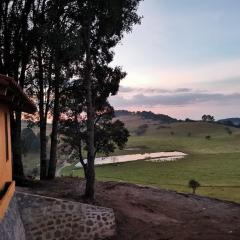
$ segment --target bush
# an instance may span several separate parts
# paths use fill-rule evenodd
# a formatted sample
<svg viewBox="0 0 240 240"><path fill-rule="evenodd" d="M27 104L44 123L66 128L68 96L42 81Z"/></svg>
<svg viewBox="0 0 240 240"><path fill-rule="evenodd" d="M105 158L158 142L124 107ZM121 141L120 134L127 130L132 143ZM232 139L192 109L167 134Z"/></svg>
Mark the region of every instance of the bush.
<svg viewBox="0 0 240 240"><path fill-rule="evenodd" d="M189 188L192 188L192 193L195 194L197 188L200 187L200 183L197 181L193 179L191 179L188 184Z"/></svg>
<svg viewBox="0 0 240 240"><path fill-rule="evenodd" d="M211 137L212 136L208 135L204 137L208 140L212 139L211 138Z"/></svg>

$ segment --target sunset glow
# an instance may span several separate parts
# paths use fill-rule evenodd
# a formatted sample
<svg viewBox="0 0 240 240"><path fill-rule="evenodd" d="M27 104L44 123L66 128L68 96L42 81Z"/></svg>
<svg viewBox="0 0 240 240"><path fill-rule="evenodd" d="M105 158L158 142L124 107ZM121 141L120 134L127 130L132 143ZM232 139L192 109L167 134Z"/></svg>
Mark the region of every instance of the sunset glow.
<svg viewBox="0 0 240 240"><path fill-rule="evenodd" d="M133 32L125 37L121 45L117 46L114 65L121 65L128 74L126 78L122 81L120 90L118 95L111 98L111 102L116 109L145 110L168 114L178 118L184 118L188 117L198 119L205 113L212 113L217 119L227 117L236 117L240 115L240 111L238 107L240 103L240 33L238 25L240 18L238 11L240 2L236 0L231 1L231 5L228 0L199 1L184 0L178 2L171 0L149 0L141 3L139 13L143 15L142 24L134 28Z"/></svg>

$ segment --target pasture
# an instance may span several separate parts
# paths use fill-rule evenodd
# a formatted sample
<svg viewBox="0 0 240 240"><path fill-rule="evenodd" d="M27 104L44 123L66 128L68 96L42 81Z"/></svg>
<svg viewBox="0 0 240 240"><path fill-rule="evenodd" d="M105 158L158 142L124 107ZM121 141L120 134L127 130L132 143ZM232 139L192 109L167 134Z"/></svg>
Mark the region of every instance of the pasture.
<svg viewBox="0 0 240 240"><path fill-rule="evenodd" d="M132 133L127 146L125 150L115 152L116 155L144 152L171 151L175 150L187 153L188 155L185 159L173 162L153 162L139 161L126 163L105 165L96 167L96 175L98 180L109 180L129 182L145 185L159 187L173 190L181 192L191 192L187 185L190 179L194 179L200 182L201 186L197 191L197 194L207 196L233 201L240 202L240 129L228 127L215 123L191 122L181 122L165 125L153 123L148 123L148 127L145 133L141 136L137 136L133 134L138 125L131 122L131 126L128 126ZM76 168L72 165L63 169L60 175L67 176L83 176L82 170Z"/></svg>

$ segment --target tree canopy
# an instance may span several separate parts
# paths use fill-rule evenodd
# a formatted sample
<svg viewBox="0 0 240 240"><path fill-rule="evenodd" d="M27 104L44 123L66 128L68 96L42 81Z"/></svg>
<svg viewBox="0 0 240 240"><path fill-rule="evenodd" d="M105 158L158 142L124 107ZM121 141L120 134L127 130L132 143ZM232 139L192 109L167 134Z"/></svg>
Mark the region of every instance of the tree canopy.
<svg viewBox="0 0 240 240"><path fill-rule="evenodd" d="M127 75L120 66L114 66L110 65L114 57L114 47L121 41L125 34L131 32L135 24L140 24L141 18L137 12L138 7L141 0L43 0L3 0L0 4L0 72L14 77L17 82L26 89L28 94L38 104L37 124L40 128L40 179L54 179L56 171L59 121L62 116L72 119L82 114L87 115L84 123L86 135L84 139L88 162L87 167L88 176L85 195L89 198L94 198L94 183L95 179L94 162L96 152L110 153L117 147L122 148L129 134L120 121L112 121L113 108L108 104L108 97L117 94L120 81ZM23 176L23 168L21 158L21 112L11 113L12 127L16 130L12 132L15 147L13 156L17 174ZM52 119L51 140L51 146L48 154L46 128L48 119ZM103 136L100 143L99 133Z"/></svg>

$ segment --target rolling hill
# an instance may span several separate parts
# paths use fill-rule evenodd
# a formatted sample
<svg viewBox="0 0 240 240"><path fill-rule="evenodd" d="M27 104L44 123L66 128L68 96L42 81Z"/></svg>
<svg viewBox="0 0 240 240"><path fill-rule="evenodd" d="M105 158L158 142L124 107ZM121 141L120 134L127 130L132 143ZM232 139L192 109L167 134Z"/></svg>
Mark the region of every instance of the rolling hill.
<svg viewBox="0 0 240 240"><path fill-rule="evenodd" d="M115 115L117 118L126 117L138 117L145 120L154 121L158 123L162 123L165 124L177 122L178 120L167 115L163 114L156 114L150 111L141 111L133 112L125 110L117 110L115 111Z"/></svg>
<svg viewBox="0 0 240 240"><path fill-rule="evenodd" d="M218 120L219 123L230 126L239 127L240 127L240 118L228 118L224 119Z"/></svg>

